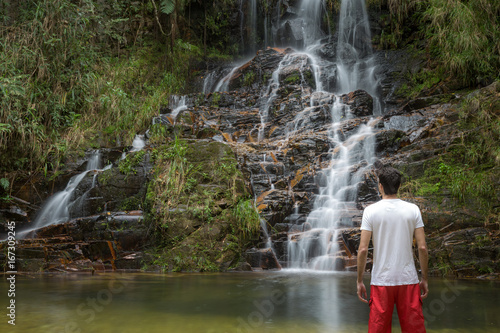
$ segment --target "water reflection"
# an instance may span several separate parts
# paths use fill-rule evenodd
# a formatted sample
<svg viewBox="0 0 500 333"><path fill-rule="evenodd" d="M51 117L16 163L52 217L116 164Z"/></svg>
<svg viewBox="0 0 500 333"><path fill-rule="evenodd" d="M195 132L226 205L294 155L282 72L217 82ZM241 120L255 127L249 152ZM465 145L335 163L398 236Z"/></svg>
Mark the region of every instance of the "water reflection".
<svg viewBox="0 0 500 333"><path fill-rule="evenodd" d="M16 286L16 327L8 326L5 314L0 324L0 332L342 332L367 332L368 307L357 300L355 289L355 276L351 273L315 273L291 270L283 272L216 274L122 274L114 273L91 275L74 274L64 275L25 277L18 276ZM429 297L424 303L428 332L497 332L500 322L498 315L500 308L500 284L496 282L480 281L449 281L434 279L430 282L431 292ZM3 300L7 299L7 282L4 276L0 284L0 292ZM393 319L394 332L399 332L397 315Z"/></svg>

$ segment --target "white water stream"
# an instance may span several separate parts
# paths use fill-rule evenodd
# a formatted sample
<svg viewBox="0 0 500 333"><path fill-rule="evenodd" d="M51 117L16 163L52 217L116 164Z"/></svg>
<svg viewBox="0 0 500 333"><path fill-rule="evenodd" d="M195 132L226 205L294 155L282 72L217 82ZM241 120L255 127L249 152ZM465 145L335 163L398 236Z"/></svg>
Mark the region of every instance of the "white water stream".
<svg viewBox="0 0 500 333"><path fill-rule="evenodd" d="M373 159L375 146L373 132L374 121L359 126L357 132L345 138L341 129L343 122L349 119L349 113L338 97L334 96L331 108L333 124L329 133L331 161L329 167L321 172L318 181L320 185L319 194L315 196L314 207L303 226L303 232L288 234L288 268L296 269L333 270L340 266L337 260L342 260L339 256L338 240L341 227L352 226L352 217L357 210L355 203L358 185L362 180L362 176ZM338 93L346 93L363 88L375 97L377 83L373 75L375 67L373 63L370 32L364 1L360 0L343 0L339 22L339 37L337 53L338 83ZM296 116L293 131L300 131L300 124L307 120L308 113L314 106L314 97L311 95L311 105ZM317 92L322 90L320 67L316 63L314 54L308 54L311 59L317 83ZM308 13L315 13L320 16L322 11L315 9L321 1L303 0L303 6L310 6ZM374 106L374 114L381 113L380 106ZM310 49L314 47L314 41L310 41ZM315 20L319 22L321 17L317 16Z"/></svg>
<svg viewBox="0 0 500 333"><path fill-rule="evenodd" d="M96 186L96 178L98 174L111 168L111 163L102 168L101 153L98 149L90 152L85 171L82 172L70 178L64 190L56 193L47 199L38 213L32 228L18 232L18 238L30 237L31 232L37 229L66 222L79 216L72 216L72 211L73 205L76 209L80 205L89 191ZM75 191L83 180L89 173L93 175L92 186L82 195L75 198ZM134 152L142 150L145 145L144 135L137 135L134 139L130 152ZM124 152L122 159L126 156Z"/></svg>

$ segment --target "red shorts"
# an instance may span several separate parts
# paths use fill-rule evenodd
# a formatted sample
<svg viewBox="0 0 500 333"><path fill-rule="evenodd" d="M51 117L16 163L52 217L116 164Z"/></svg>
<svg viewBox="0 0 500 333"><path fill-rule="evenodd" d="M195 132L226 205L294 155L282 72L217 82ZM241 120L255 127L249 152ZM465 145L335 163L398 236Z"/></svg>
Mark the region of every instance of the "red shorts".
<svg viewBox="0 0 500 333"><path fill-rule="evenodd" d="M387 286L376 286L372 285L370 288L370 299L369 303L370 307L369 328L368 333L391 333L392 317L395 304L396 306L402 333L425 333L424 319L422 309L422 300L420 296L420 288L418 283L411 285Z"/></svg>

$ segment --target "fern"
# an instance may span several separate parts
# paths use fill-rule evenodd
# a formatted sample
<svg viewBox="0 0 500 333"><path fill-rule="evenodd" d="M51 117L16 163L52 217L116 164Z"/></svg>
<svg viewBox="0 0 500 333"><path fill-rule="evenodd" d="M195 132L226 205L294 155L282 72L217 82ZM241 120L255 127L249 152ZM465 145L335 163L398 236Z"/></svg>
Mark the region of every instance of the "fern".
<svg viewBox="0 0 500 333"><path fill-rule="evenodd" d="M160 4L160 8L162 13L169 15L170 14L174 11L175 7L175 1L177 0L162 0Z"/></svg>

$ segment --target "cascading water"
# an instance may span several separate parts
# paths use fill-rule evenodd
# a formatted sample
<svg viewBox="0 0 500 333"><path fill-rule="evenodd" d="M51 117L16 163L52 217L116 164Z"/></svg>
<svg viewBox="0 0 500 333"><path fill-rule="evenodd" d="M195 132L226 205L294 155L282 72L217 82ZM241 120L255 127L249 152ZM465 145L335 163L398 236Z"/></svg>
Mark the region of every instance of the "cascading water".
<svg viewBox="0 0 500 333"><path fill-rule="evenodd" d="M331 108L333 124L329 136L332 148L330 151L331 157L330 167L322 171L319 178L320 187L319 194L315 197L314 207L303 226L304 232L289 234L288 239L288 267L321 270L335 270L339 267L337 262L339 227L352 225L351 218L357 210L355 202L357 193L357 188L368 165L374 157L374 138L372 129L375 121L360 126L358 132L344 139L344 134L341 130L342 122L349 118L349 113L336 96ZM351 1L343 0L342 4L338 48L338 60L340 92L344 93L363 88L373 94L374 88L368 89L370 85L376 86L373 75L374 69L371 58L371 44L370 34L364 1L355 0ZM311 96L311 109L314 103ZM305 116L300 114L296 118ZM296 119L297 123L303 119ZM310 109L306 108L303 113Z"/></svg>
<svg viewBox="0 0 500 333"><path fill-rule="evenodd" d="M321 28L321 23L323 20L323 14L327 15L324 5L324 0L302 0L300 9L300 13L303 20L302 30L304 45L306 49L310 46L314 44L325 35Z"/></svg>
<svg viewBox="0 0 500 333"><path fill-rule="evenodd" d="M55 194L46 201L34 222L34 227L26 232L47 226L62 223L68 221L70 218L70 209L72 204L76 201L73 195L74 191L80 183L89 172L103 171L100 168L101 160L100 153L98 150L92 152L87 162L87 166L85 171L72 177L64 190Z"/></svg>
<svg viewBox="0 0 500 333"><path fill-rule="evenodd" d="M112 163L102 167L101 153L98 149L90 152L86 165L86 170L72 177L69 181L64 190L59 192L48 198L37 215L32 228L18 232L19 238L29 237L32 231L48 226L66 222L72 218L79 217L78 212L82 211L81 206L85 200L86 195L96 186L96 177L99 173L111 169ZM89 173L93 173L94 175L90 188L81 196L75 198L75 191L81 182ZM144 135L136 135L133 142L130 152L134 152L142 150L145 145Z"/></svg>
<svg viewBox="0 0 500 333"><path fill-rule="evenodd" d="M240 66L239 65L234 67L233 67L231 71L224 77L219 81L214 90L216 92L223 92L228 90L229 86L230 80L233 76L236 71Z"/></svg>
<svg viewBox="0 0 500 333"><path fill-rule="evenodd" d="M374 75L376 67L375 65L371 43L371 35L368 17L364 0L342 1L339 22L339 31L337 49L337 92L341 94L348 93L357 89L362 89L368 92L374 99L374 115L380 115L382 110L380 105L378 89L379 85Z"/></svg>
<svg viewBox="0 0 500 333"><path fill-rule="evenodd" d="M130 152L136 152L141 150L145 147L146 143L144 137L144 135L136 135L134 139L132 145L132 150L131 148Z"/></svg>
<svg viewBox="0 0 500 333"><path fill-rule="evenodd" d="M362 180L362 176L369 161L373 160L374 144L372 128L374 124L361 125L357 134L352 135L343 142L341 138L340 122L335 122L330 137L333 143L331 167L323 171L320 177L320 183L324 184L315 199L313 211L308 216L306 222L310 230L300 234L293 234L289 236L288 251L290 268L307 268L319 270L334 270L336 265L335 261L337 250L338 227L350 225L351 212L356 210L355 202L358 183ZM343 118L345 106L340 103L334 103L332 110L332 118L337 120Z"/></svg>
<svg viewBox="0 0 500 333"><path fill-rule="evenodd" d="M254 54L256 52L257 48L257 0L241 0L240 6L240 10L241 16L240 26L242 45L242 50L246 53ZM246 3L247 15L245 15L245 11L243 9L243 3Z"/></svg>
<svg viewBox="0 0 500 333"><path fill-rule="evenodd" d="M212 86L214 85L216 78L216 72L209 72L211 73L207 74L204 80L203 86L202 93L206 94L211 92L212 90Z"/></svg>
<svg viewBox="0 0 500 333"><path fill-rule="evenodd" d="M174 120L180 112L186 109L187 109L186 100L186 96L178 96L174 95L172 98L172 109L171 116L172 116Z"/></svg>

